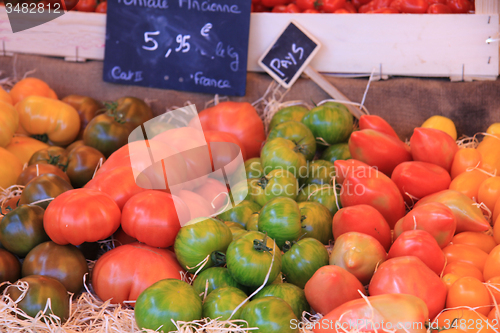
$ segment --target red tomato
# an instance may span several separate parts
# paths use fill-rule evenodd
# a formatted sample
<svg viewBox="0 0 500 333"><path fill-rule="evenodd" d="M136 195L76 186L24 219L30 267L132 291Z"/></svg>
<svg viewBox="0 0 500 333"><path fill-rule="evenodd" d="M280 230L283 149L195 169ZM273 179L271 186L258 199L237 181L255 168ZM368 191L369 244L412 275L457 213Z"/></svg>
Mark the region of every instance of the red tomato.
<svg viewBox="0 0 500 333"><path fill-rule="evenodd" d="M247 158L258 157L260 153L261 147L266 137L263 123L255 109L250 103L244 102L221 102L215 106L204 110L199 113L199 117L203 130L215 130L232 133L237 137L245 148Z"/></svg>
<svg viewBox="0 0 500 333"><path fill-rule="evenodd" d="M371 166L377 167L382 172L390 177L395 167L399 164L406 161L411 161L412 158L409 147L399 139L371 129L366 129L364 130L356 131L352 133L349 139L349 148L352 158L357 159Z"/></svg>
<svg viewBox="0 0 500 333"><path fill-rule="evenodd" d="M387 259L406 256L416 256L433 271L438 275L440 275L444 268L446 260L443 252L435 239L427 232L423 230L410 230L404 232L395 240L388 253Z"/></svg>
<svg viewBox="0 0 500 333"><path fill-rule="evenodd" d="M451 170L451 175L452 179L453 179L462 173L468 170L476 167L480 165L481 159L481 153L477 150L473 148L462 148L457 151L454 157Z"/></svg>
<svg viewBox="0 0 500 333"><path fill-rule="evenodd" d="M140 294L147 288L156 282L163 279L170 278L181 279L180 273L184 271L178 263L174 253L170 250L151 247L144 244L136 243L120 246L107 252L97 260L92 272L92 283L95 293L103 300L111 299L111 303L117 304L126 301L135 301Z"/></svg>
<svg viewBox="0 0 500 333"><path fill-rule="evenodd" d="M138 193L145 191L145 188L138 186L134 177L134 173L132 168L128 166L120 167L106 172L100 173L94 178L87 183L84 187L85 188L98 190L109 195L116 203L121 210L126 202L133 196ZM138 182L143 185L145 185L150 181L147 178Z"/></svg>
<svg viewBox="0 0 500 333"><path fill-rule="evenodd" d="M485 280L488 280L494 277L499 276L500 276L500 245L497 245L489 254L485 263L483 272L483 276Z"/></svg>
<svg viewBox="0 0 500 333"><path fill-rule="evenodd" d="M402 13L426 13L429 6L428 2L425 0L393 0L391 3L390 8L394 9Z"/></svg>
<svg viewBox="0 0 500 333"><path fill-rule="evenodd" d="M207 218L215 215L215 210L207 200L203 197L196 193L189 191L185 190L181 190L178 194L181 199L185 202L190 212L191 219L200 218Z"/></svg>
<svg viewBox="0 0 500 333"><path fill-rule="evenodd" d="M244 161L246 158L246 152L244 147L236 136L230 133L217 131L203 131L204 134L209 147L210 157L215 170L217 170L226 165L237 157L240 151ZM233 163L233 167L231 170L231 165L225 170L228 175L232 174L238 165Z"/></svg>
<svg viewBox="0 0 500 333"><path fill-rule="evenodd" d="M343 8L346 2L346 0L323 0L322 3L321 7L320 5L320 10L324 11L326 13L332 13L339 9Z"/></svg>
<svg viewBox="0 0 500 333"><path fill-rule="evenodd" d="M307 9L302 12L303 13L312 13L317 14L315 13L319 13L321 12L316 9Z"/></svg>
<svg viewBox="0 0 500 333"><path fill-rule="evenodd" d="M449 244L455 233L456 227L456 221L452 210L442 203L436 202L430 202L432 203L422 204L412 209L402 220L398 221L394 229L394 237L397 238L405 231L417 229L418 230L425 230L434 237L441 248L445 247Z"/></svg>
<svg viewBox="0 0 500 333"><path fill-rule="evenodd" d="M358 173L365 175L365 167L370 167L366 163L359 161L355 159L349 159L347 160L336 160L334 163L336 173L335 177L336 177L336 184L342 184L348 175L358 175Z"/></svg>
<svg viewBox="0 0 500 333"><path fill-rule="evenodd" d="M351 13L344 8L340 8L340 9L335 10L334 13L337 14L347 14Z"/></svg>
<svg viewBox="0 0 500 333"><path fill-rule="evenodd" d="M431 3L427 10L427 13L434 14L446 14L451 13L451 9L448 5L441 3L433 3L432 5Z"/></svg>
<svg viewBox="0 0 500 333"><path fill-rule="evenodd" d="M95 10L95 12L102 13L106 13L107 11L107 1L104 1L97 5L97 6Z"/></svg>
<svg viewBox="0 0 500 333"><path fill-rule="evenodd" d="M112 238L114 242L115 247L116 247L137 242L138 241L134 238L126 234L120 226L117 231L113 234Z"/></svg>
<svg viewBox="0 0 500 333"><path fill-rule="evenodd" d="M484 268L485 264L489 254L476 247L468 245L460 244L451 244L442 250L447 258L447 263L460 262L465 262L473 265L477 267L481 272Z"/></svg>
<svg viewBox="0 0 500 333"><path fill-rule="evenodd" d="M363 5L364 5L372 1L373 0L352 0L352 2L353 6L357 9Z"/></svg>
<svg viewBox="0 0 500 333"><path fill-rule="evenodd" d="M344 6L343 9L344 9L349 13L357 13L357 9L356 8L351 1L346 1Z"/></svg>
<svg viewBox="0 0 500 333"><path fill-rule="evenodd" d="M263 6L269 7L273 7L277 6L286 5L289 3L289 0L262 0L260 1Z"/></svg>
<svg viewBox="0 0 500 333"><path fill-rule="evenodd" d="M97 6L97 1L95 0L79 0L75 8L76 9L79 11L86 12L94 12Z"/></svg>
<svg viewBox="0 0 500 333"><path fill-rule="evenodd" d="M252 3L252 12L267 12L271 11L271 8L265 6L260 3Z"/></svg>
<svg viewBox="0 0 500 333"><path fill-rule="evenodd" d="M399 13L401 12L397 10L392 8L380 8L375 10L369 11L366 13L375 13L388 14Z"/></svg>
<svg viewBox="0 0 500 333"><path fill-rule="evenodd" d="M392 0L372 0L366 4L361 6L358 11L360 13L366 13L370 11L377 10L383 8L389 8L390 4L391 4Z"/></svg>
<svg viewBox="0 0 500 333"><path fill-rule="evenodd" d="M293 3L291 3L286 6L285 13L300 13L301 11L297 5Z"/></svg>
<svg viewBox="0 0 500 333"><path fill-rule="evenodd" d="M440 278L418 258L414 256L406 256L389 259L380 265L374 275L369 286L369 295L374 296L384 294L399 293L408 294L416 296L423 300L426 304L429 310L429 315L432 319L444 308L447 291L446 286Z"/></svg>
<svg viewBox="0 0 500 333"><path fill-rule="evenodd" d="M450 287L446 301L446 308L452 308L464 306L474 308L479 313L486 316L490 313L492 302L487 287L479 280L473 277L463 277L459 279Z"/></svg>
<svg viewBox="0 0 500 333"><path fill-rule="evenodd" d="M379 241L386 251L391 247L391 231L388 224L382 215L374 208L368 205L361 204L340 209L333 217L332 228L334 239L336 239L341 235L350 232L358 232L372 236Z"/></svg>
<svg viewBox="0 0 500 333"><path fill-rule="evenodd" d="M452 13L468 13L473 7L471 1L467 0L447 0L446 4L450 9Z"/></svg>
<svg viewBox="0 0 500 333"><path fill-rule="evenodd" d="M399 138L395 131L390 124L381 117L376 115L362 115L359 119L359 126L360 130L366 129L370 129L386 134L395 138L399 139Z"/></svg>
<svg viewBox="0 0 500 333"><path fill-rule="evenodd" d="M404 216L406 210L403 198L398 188L390 178L371 167L358 167L357 174L347 176L343 183L340 198L342 206L345 207L363 204L370 205L379 211L392 229L397 221ZM364 170L364 174L360 173Z"/></svg>
<svg viewBox="0 0 500 333"><path fill-rule="evenodd" d="M451 190L445 190L425 197L417 202L416 207L422 204L433 202L441 202L451 209L456 219L456 234L465 231L485 231L490 229L490 224L484 217L481 210L478 207L474 206L474 202L469 198L463 194L459 192Z"/></svg>
<svg viewBox="0 0 500 333"><path fill-rule="evenodd" d="M78 0L64 0L62 3L63 8L67 11L73 10L78 3ZM58 0L57 2L59 2Z"/></svg>
<svg viewBox="0 0 500 333"><path fill-rule="evenodd" d="M331 265L327 265L318 269L305 285L304 290L305 295L308 302L315 311L324 315L339 306L354 299L361 298L360 291L365 295L365 290L360 281L355 276L339 266Z"/></svg>
<svg viewBox="0 0 500 333"><path fill-rule="evenodd" d="M493 237L484 233L480 232L463 232L454 236L452 240L452 244L460 244L472 246L478 248L487 253L490 253L493 248L497 245Z"/></svg>
<svg viewBox="0 0 500 333"><path fill-rule="evenodd" d="M452 274L459 278L467 276L476 278L481 281L484 281L482 271L472 264L466 262L456 261L457 262L448 263L445 268L443 272L443 276L448 274Z"/></svg>
<svg viewBox="0 0 500 333"><path fill-rule="evenodd" d="M201 186L195 189L195 193L207 200L213 208L214 208L215 212L219 212L223 207L224 209L227 202L228 196L228 191L226 185L217 180L212 178L208 178L206 182Z"/></svg>
<svg viewBox="0 0 500 333"><path fill-rule="evenodd" d="M85 242L94 242L108 238L117 230L120 225L121 213L119 207L110 196L97 190L81 188L67 191L57 197L50 203L45 211L44 218L44 229L51 240L60 245L64 245L68 244L79 245Z"/></svg>
<svg viewBox="0 0 500 333"><path fill-rule="evenodd" d="M279 6L274 6L271 11L271 12L276 13L285 13L287 6L285 5L277 5Z"/></svg>
<svg viewBox="0 0 500 333"><path fill-rule="evenodd" d="M149 190L137 194L130 198L123 208L122 214L121 225L125 233L141 242L151 246L165 248L173 245L176 236L181 227L181 223L187 223L190 219L190 213L187 205L179 198L164 192L153 190Z"/></svg>
<svg viewBox="0 0 500 333"><path fill-rule="evenodd" d="M410 139L411 153L414 160L432 163L441 166L449 172L455 155L459 148L451 136L440 130L429 128L415 128L412 136Z"/></svg>
<svg viewBox="0 0 500 333"><path fill-rule="evenodd" d="M317 10L319 4L318 4L317 0L296 0L295 2L299 9L303 11L308 10L312 10L316 9Z"/></svg>
<svg viewBox="0 0 500 333"><path fill-rule="evenodd" d="M417 200L431 194L447 189L449 187L451 180L449 173L441 167L430 163L414 161L400 163L393 171L391 178L399 189L405 200L408 205L412 205Z"/></svg>

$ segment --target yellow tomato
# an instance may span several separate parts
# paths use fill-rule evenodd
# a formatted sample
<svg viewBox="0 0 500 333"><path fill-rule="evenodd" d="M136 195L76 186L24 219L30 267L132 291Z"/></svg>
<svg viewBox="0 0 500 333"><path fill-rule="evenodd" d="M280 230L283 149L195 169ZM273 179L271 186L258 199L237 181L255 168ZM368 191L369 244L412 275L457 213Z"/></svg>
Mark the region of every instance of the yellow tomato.
<svg viewBox="0 0 500 333"><path fill-rule="evenodd" d="M437 129L445 132L448 134L455 140L457 139L457 133L456 128L454 122L450 119L446 117L437 115L436 115L427 119L420 127Z"/></svg>
<svg viewBox="0 0 500 333"><path fill-rule="evenodd" d="M486 133L494 135L500 136L500 123L495 123L491 125L490 125L487 130Z"/></svg>
<svg viewBox="0 0 500 333"><path fill-rule="evenodd" d="M53 99L57 99L57 95L48 85L48 84L41 80L36 78L29 77L23 79L16 83L10 91L10 95L12 99L14 105L21 101L25 98L29 96L41 96Z"/></svg>
<svg viewBox="0 0 500 333"><path fill-rule="evenodd" d="M77 111L71 106L61 101L39 96L28 96L20 102L16 104L16 108L19 114L19 119L20 125L30 136L35 135L40 136L44 142L49 142L59 146L66 146L74 141L80 129L80 118Z"/></svg>
<svg viewBox="0 0 500 333"><path fill-rule="evenodd" d="M0 101L6 102L7 103L11 105L13 105L13 101L12 98L9 93L4 90L4 89L0 87Z"/></svg>
<svg viewBox="0 0 500 333"><path fill-rule="evenodd" d="M14 137L6 148L10 152L16 156L23 165L28 162L31 157L36 151L50 147L48 145L35 139L28 137L24 137L20 136L18 137Z"/></svg>
<svg viewBox="0 0 500 333"><path fill-rule="evenodd" d="M0 100L0 147L5 147L8 145L17 129L19 123L18 114L16 110L12 105L7 103Z"/></svg>
<svg viewBox="0 0 500 333"><path fill-rule="evenodd" d="M0 147L0 187L4 189L8 188L10 186L15 184L18 177L22 171L23 165L16 156L4 148Z"/></svg>

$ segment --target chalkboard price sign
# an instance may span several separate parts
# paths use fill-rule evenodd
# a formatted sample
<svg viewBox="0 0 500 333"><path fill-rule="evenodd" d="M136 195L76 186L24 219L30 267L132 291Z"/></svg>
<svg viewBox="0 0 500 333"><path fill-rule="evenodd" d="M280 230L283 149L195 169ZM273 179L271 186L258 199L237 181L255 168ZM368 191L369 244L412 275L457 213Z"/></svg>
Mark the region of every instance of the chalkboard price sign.
<svg viewBox="0 0 500 333"><path fill-rule="evenodd" d="M290 88L319 50L321 44L314 37L307 32L295 22L291 21L281 34L259 60L259 64L262 68L285 88Z"/></svg>
<svg viewBox="0 0 500 333"><path fill-rule="evenodd" d="M243 0L108 0L105 53L103 76L104 81L115 83L206 93L241 96L245 95L250 14L250 1Z"/></svg>

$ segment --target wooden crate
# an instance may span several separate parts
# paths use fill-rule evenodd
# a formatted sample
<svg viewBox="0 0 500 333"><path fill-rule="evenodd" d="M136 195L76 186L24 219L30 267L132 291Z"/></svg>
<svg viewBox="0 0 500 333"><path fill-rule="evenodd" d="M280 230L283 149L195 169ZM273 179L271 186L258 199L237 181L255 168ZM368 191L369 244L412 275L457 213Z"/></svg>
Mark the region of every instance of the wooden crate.
<svg viewBox="0 0 500 333"><path fill-rule="evenodd" d="M453 80L496 79L499 73L499 44L497 39L499 30L498 0L476 0L477 14L463 14L420 15L414 14L344 14L340 15L328 14L289 14L255 13L251 14L248 71L262 71L256 61L291 19L295 20L311 33L322 43L322 47L311 64L318 71L326 73L369 73L375 71L384 75L396 75L430 77L449 77ZM0 54L26 53L60 57L73 61L84 61L88 59L102 60L104 56L105 26L105 14L71 12L40 26L13 34L4 8L0 7ZM487 43L488 38L495 40Z"/></svg>

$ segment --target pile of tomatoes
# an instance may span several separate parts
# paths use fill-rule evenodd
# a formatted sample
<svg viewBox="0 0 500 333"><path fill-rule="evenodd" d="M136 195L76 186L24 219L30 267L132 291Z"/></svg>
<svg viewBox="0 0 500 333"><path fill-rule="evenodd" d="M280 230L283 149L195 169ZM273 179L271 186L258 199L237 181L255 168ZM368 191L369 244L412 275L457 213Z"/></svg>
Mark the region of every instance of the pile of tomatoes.
<svg viewBox="0 0 500 333"><path fill-rule="evenodd" d="M185 126L153 124L151 109L141 100L127 96L109 104L73 94L59 101L54 91L41 80L30 78L18 82L9 92L0 90L0 185L3 189L0 222L0 282L11 281L4 291L27 316L35 317L50 297L53 313L65 321L70 315L68 292L82 293L85 274L91 291L101 299L133 306L138 328L176 330L175 321L191 322L204 319L241 320L238 324L258 328L263 332L299 332L302 328L314 332L371 331L375 328L400 332L454 331L491 333L499 330L500 273L500 139L499 123L490 126L480 142L458 143L453 121L436 115L414 130L408 144L400 139L393 128L379 116L363 115L357 124L345 106L330 100L311 109L294 105L279 110L270 121L268 134L253 105L245 102L223 102L202 111ZM99 242L113 240L114 247L103 252ZM91 270L86 259L96 260ZM23 283L30 287L23 297Z"/></svg>
<svg viewBox="0 0 500 333"><path fill-rule="evenodd" d="M414 13L421 14L425 13L436 14L461 13L474 13L475 6L474 1L466 0L318 0L252 0L252 12L294 13L334 13L338 14L361 13Z"/></svg>

